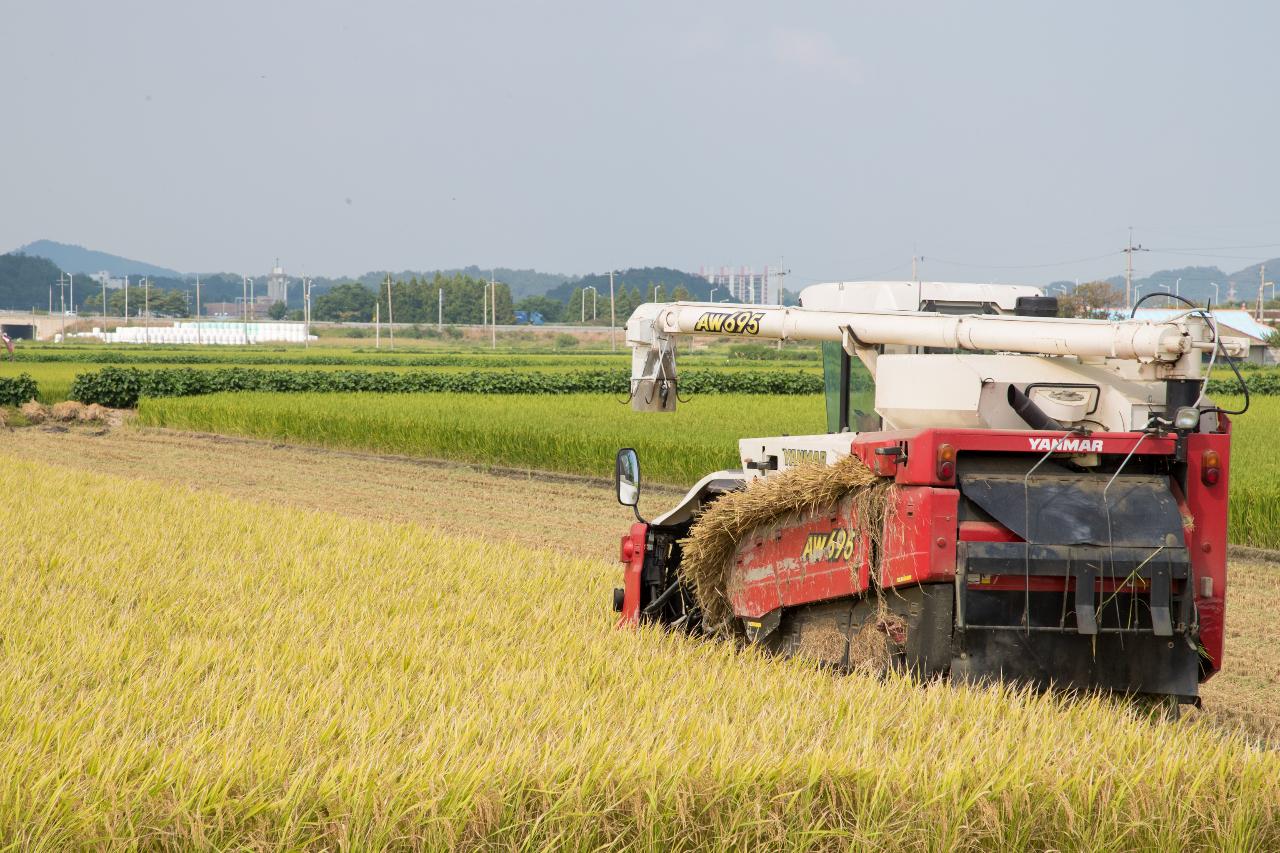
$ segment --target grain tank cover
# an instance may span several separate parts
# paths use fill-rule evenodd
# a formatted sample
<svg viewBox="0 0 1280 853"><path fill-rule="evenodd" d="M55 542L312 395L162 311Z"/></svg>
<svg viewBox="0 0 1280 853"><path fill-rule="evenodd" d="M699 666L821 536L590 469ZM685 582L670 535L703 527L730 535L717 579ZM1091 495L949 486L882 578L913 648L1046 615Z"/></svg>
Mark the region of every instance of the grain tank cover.
<svg viewBox="0 0 1280 853"><path fill-rule="evenodd" d="M802 290L800 294L801 307L808 309L843 311L924 311L951 314L1014 314L1019 298L1042 297L1042 290L1031 286L919 281L859 281L815 284Z"/></svg>

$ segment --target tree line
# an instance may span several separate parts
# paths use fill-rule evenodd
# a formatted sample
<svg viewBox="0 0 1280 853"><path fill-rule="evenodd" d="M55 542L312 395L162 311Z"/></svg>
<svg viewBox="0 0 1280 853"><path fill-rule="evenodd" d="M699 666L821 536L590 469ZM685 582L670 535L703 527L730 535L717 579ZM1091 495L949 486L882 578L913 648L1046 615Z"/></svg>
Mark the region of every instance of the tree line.
<svg viewBox="0 0 1280 853"><path fill-rule="evenodd" d="M183 290L173 290L128 286L127 291L123 288L107 291L107 313L114 317L141 317L145 312L154 317L167 317L186 318L192 314L190 293ZM90 282L95 289L82 303L82 310L89 314L101 313L102 307L101 287L95 282Z"/></svg>
<svg viewBox="0 0 1280 853"><path fill-rule="evenodd" d="M349 282L336 285L314 299L312 311L313 320L344 322L372 322L376 315L384 322L392 319L397 323L414 323L479 324L495 318L498 324L514 324L515 311L509 286L501 282L495 283L491 289L488 281L459 273L450 275L436 274L432 279L393 280L389 286L384 283L376 292L357 282ZM496 308L489 305L489 293L496 291Z"/></svg>

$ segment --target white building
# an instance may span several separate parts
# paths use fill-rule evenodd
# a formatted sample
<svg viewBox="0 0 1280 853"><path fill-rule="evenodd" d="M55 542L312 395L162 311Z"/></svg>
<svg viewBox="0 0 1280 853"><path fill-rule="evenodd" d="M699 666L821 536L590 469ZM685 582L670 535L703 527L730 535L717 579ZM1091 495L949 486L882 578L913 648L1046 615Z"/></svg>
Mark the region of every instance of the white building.
<svg viewBox="0 0 1280 853"><path fill-rule="evenodd" d="M276 264L273 268L267 280L267 295L272 303L288 301L288 280L277 258Z"/></svg>

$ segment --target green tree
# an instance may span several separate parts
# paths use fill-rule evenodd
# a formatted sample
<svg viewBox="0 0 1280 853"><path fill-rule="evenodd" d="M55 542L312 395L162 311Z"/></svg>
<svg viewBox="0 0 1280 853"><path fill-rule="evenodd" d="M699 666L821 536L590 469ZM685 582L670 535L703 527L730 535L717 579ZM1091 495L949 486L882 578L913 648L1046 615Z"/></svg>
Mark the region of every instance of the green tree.
<svg viewBox="0 0 1280 853"><path fill-rule="evenodd" d="M326 292L316 297L313 307L313 319L324 321L351 322L371 322L377 298L369 289L358 283L349 282L337 285Z"/></svg>
<svg viewBox="0 0 1280 853"><path fill-rule="evenodd" d="M1078 285L1070 293L1059 296L1059 316L1101 319L1106 318L1112 309L1123 305L1124 295L1118 288L1105 281L1094 281Z"/></svg>
<svg viewBox="0 0 1280 853"><path fill-rule="evenodd" d="M545 322L558 323L564 319L566 306L559 301L542 295L533 295L525 298L516 304L515 310L532 313L536 312L541 314Z"/></svg>
<svg viewBox="0 0 1280 853"><path fill-rule="evenodd" d="M692 300L692 296L688 288L681 284L676 286L671 296L672 301L688 301Z"/></svg>
<svg viewBox="0 0 1280 853"><path fill-rule="evenodd" d="M188 292L184 290L134 287L128 289L128 317L140 317L148 309L152 316L169 317L189 317L191 312ZM108 291L107 304L108 313L113 316L125 316L125 305L126 301L125 288ZM101 312L101 291L99 290L87 296L81 305L86 313L92 314Z"/></svg>
<svg viewBox="0 0 1280 853"><path fill-rule="evenodd" d="M443 296L443 321L448 324L478 324L489 322L490 312L487 306L489 281L460 274L446 276L438 273L430 280L393 281L391 285L391 307L396 323L436 323L439 315L440 300ZM496 282L496 320L500 324L514 324L514 309L510 288L502 282ZM384 282L377 296L384 321L388 317L387 286Z"/></svg>
<svg viewBox="0 0 1280 853"><path fill-rule="evenodd" d="M567 322L573 324L593 324L592 299L583 288L574 288L564 309L564 317ZM604 307L604 313L607 314L607 295L602 303L596 297L596 318L594 322L598 322L601 314L601 303Z"/></svg>
<svg viewBox="0 0 1280 853"><path fill-rule="evenodd" d="M285 319L288 311L285 301L275 301L269 308L267 313L269 319L278 321Z"/></svg>
<svg viewBox="0 0 1280 853"><path fill-rule="evenodd" d="M14 310L47 309L52 295L53 312L60 310L59 293L56 283L61 272L57 266L44 258L12 253L0 256L0 307ZM77 286L77 293L82 293L81 287Z"/></svg>

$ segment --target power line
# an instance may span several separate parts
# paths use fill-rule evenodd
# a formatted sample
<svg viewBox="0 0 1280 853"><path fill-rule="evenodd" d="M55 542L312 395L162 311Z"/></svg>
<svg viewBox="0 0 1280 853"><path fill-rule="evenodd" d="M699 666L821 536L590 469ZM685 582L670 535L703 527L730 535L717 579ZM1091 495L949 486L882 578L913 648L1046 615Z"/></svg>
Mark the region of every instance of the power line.
<svg viewBox="0 0 1280 853"><path fill-rule="evenodd" d="M1197 257L1213 259L1255 260L1259 257L1255 255L1246 256L1226 254L1164 249L1154 249L1150 250L1164 254L1188 257Z"/></svg>
<svg viewBox="0 0 1280 853"><path fill-rule="evenodd" d="M1126 271L1125 275L1126 297L1126 308L1133 308L1133 301L1132 281L1133 273L1133 253L1139 251L1150 251L1139 245L1134 247L1133 240L1133 229L1130 225L1129 232L1129 238L1127 247L1123 251L1126 255Z"/></svg>
<svg viewBox="0 0 1280 853"><path fill-rule="evenodd" d="M1212 251L1221 249L1232 250L1236 250L1266 248L1275 248L1280 247L1280 243L1273 243L1269 244L1260 244L1225 246L1180 247L1174 248L1152 248L1152 251L1171 252Z"/></svg>
<svg viewBox="0 0 1280 853"><path fill-rule="evenodd" d="M934 256L929 256L929 262L962 267L997 269L1033 269L1066 266L1111 258L1118 252L1112 251L1100 255L1072 260L1048 263L1013 265L1007 265L959 262L940 259Z"/></svg>

